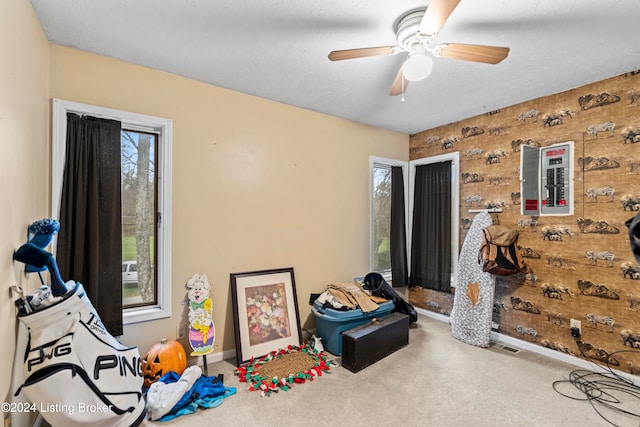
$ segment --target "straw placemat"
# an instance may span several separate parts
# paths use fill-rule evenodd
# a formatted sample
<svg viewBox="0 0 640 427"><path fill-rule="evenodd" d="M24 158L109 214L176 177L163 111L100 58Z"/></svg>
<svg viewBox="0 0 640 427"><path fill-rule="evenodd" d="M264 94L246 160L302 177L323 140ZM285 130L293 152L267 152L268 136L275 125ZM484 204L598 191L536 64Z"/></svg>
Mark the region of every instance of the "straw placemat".
<svg viewBox="0 0 640 427"><path fill-rule="evenodd" d="M261 396L268 396L273 392L289 390L294 383L303 383L308 380L313 381L315 377L320 376L329 369L326 354L316 351L309 346L289 346L288 348L272 352L259 359L250 361L248 365L236 368L235 373L239 378L240 382L248 382L250 391L261 390Z"/></svg>

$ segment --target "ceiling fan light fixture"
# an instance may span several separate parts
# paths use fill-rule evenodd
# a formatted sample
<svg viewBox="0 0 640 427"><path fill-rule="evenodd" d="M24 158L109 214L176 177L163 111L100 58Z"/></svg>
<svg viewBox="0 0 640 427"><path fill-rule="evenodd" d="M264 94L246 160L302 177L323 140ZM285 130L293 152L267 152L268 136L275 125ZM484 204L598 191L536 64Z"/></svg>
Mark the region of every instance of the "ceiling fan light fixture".
<svg viewBox="0 0 640 427"><path fill-rule="evenodd" d="M413 82L425 79L431 74L433 67L433 61L430 57L423 53L414 53L403 63L402 71L405 79Z"/></svg>
<svg viewBox="0 0 640 427"><path fill-rule="evenodd" d="M492 64L497 64L506 58L510 51L508 47L456 43L444 44L431 49L430 46L449 17L462 0L430 0L429 6L411 10L402 15L394 24L397 45L339 50L330 52L328 58L332 61L386 55L395 55L401 52L405 52L409 55L397 72L389 93L390 97L403 94L409 82L419 81L427 78L433 70L433 57Z"/></svg>

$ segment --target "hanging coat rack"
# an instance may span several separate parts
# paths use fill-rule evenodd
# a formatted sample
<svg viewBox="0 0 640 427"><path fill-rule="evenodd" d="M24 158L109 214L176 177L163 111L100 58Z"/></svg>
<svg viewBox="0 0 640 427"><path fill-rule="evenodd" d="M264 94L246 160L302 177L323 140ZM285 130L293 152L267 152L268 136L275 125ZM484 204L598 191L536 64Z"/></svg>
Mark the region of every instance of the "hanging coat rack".
<svg viewBox="0 0 640 427"><path fill-rule="evenodd" d="M495 213L501 213L503 209L499 208L492 208L490 209L469 209L468 212L471 213L478 213L482 212Z"/></svg>
<svg viewBox="0 0 640 427"><path fill-rule="evenodd" d="M491 217L494 224L499 224L500 222L498 217L497 214L502 212L502 208L492 208L488 209L469 209L468 212L471 213L477 213L486 212L492 215L491 216Z"/></svg>

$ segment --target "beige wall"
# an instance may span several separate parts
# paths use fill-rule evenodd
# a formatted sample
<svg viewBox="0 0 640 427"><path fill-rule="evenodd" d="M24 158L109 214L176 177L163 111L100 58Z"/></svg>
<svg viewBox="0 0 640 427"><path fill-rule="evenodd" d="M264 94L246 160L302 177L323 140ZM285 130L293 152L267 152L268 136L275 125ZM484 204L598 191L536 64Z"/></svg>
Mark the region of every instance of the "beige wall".
<svg viewBox="0 0 640 427"><path fill-rule="evenodd" d="M22 284L28 292L38 285L20 275L22 265L12 263L12 252L25 241L27 224L50 216L50 98L58 98L173 119L173 316L169 319L126 326L123 342L140 347L142 352L163 337L174 338L176 325L184 319L185 282L195 273L206 273L213 286L214 321L218 330L214 352L235 349L229 280L231 272L294 266L302 326L313 327L307 302L310 293L321 291L328 282L349 280L368 271L368 160L370 155L408 159L408 135L394 133L214 87L191 80L48 43L29 3L17 0L0 2L0 143L3 150L0 167L3 208L0 212L1 242L0 269L5 285ZM4 319L0 334L0 370L8 374L12 369L16 328L14 303L6 289L0 293L0 315ZM0 375L0 390L6 395L10 388L10 375Z"/></svg>
<svg viewBox="0 0 640 427"><path fill-rule="evenodd" d="M173 313L172 318L126 326L123 338L124 343L139 346L142 352L163 337L174 338L176 326L183 318L186 281L195 273L206 273L212 285L213 312L217 333L214 352L235 349L229 273L293 266L302 326L313 327L308 301L311 292L321 292L329 282L349 280L368 271L368 172L370 155L408 159L408 136L371 127L223 89L173 75L64 47L51 45L51 97L173 119L173 243L172 247Z"/></svg>
<svg viewBox="0 0 640 427"><path fill-rule="evenodd" d="M0 212L0 272L2 287L0 294L0 345L3 349L0 353L0 394L4 401L9 388L10 376L13 359L16 329L14 304L8 290L9 285L21 284L27 289L36 288L35 282L28 284L20 273L20 265L12 262L12 252L26 241L27 226L31 221L48 217L49 213L48 197L49 193L48 88L48 43L29 2L21 0L3 0L0 4L0 94L0 190L2 205Z"/></svg>

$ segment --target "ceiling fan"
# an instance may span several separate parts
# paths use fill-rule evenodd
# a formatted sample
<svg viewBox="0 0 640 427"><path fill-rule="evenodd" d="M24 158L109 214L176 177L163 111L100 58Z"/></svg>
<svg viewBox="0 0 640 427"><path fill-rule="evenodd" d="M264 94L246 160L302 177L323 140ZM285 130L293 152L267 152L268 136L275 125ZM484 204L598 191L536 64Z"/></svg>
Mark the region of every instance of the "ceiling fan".
<svg viewBox="0 0 640 427"><path fill-rule="evenodd" d="M332 51L327 57L332 61L386 55L393 55L403 52L407 52L408 56L398 72L391 88L389 95L394 96L404 93L409 81L418 81L424 79L431 73L433 62L428 53L436 57L455 59L492 64L496 64L506 58L510 49L506 47L451 43L438 45L432 48L428 45L435 39L440 29L461 0L433 0L427 8L409 12L399 19L396 28L396 37L397 45Z"/></svg>

